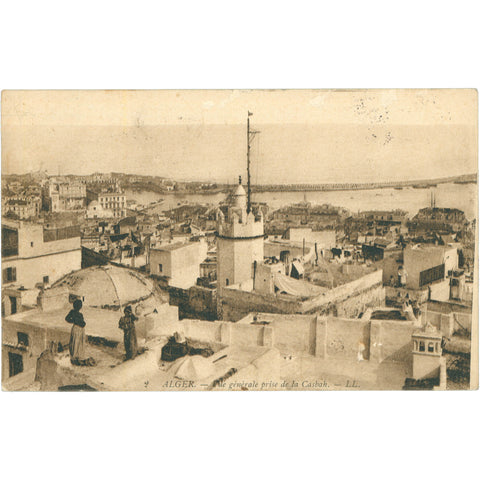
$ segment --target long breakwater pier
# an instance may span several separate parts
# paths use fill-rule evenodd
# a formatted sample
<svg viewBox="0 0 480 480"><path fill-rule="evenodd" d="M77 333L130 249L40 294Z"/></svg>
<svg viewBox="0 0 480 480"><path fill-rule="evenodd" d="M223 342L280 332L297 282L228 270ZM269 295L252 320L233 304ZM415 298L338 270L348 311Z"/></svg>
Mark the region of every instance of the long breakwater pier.
<svg viewBox="0 0 480 480"><path fill-rule="evenodd" d="M267 185L252 185L252 191L257 193L266 192L311 191L331 191L354 190L365 190L387 188L398 188L398 189L411 187L416 188L427 188L434 187L439 184L446 183L477 183L477 174L459 176L434 179L380 182L354 183L340 183L318 184L297 184Z"/></svg>

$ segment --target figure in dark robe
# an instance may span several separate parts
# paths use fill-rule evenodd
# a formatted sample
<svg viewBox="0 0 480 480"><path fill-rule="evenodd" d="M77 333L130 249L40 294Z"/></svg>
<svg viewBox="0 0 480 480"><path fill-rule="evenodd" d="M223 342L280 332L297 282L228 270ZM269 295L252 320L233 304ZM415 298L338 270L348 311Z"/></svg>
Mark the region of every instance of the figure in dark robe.
<svg viewBox="0 0 480 480"><path fill-rule="evenodd" d="M69 346L70 360L72 364L80 364L85 357L85 323L83 315L80 311L82 307L82 301L78 299L73 302L73 308L67 315L65 319L68 323L73 324L72 326Z"/></svg>
<svg viewBox="0 0 480 480"><path fill-rule="evenodd" d="M119 328L124 331L124 343L126 354L126 359L132 359L136 357L138 353L138 348L136 331L134 322L137 321L137 317L133 314L131 306L127 306L124 310L124 316L120 318L119 324Z"/></svg>

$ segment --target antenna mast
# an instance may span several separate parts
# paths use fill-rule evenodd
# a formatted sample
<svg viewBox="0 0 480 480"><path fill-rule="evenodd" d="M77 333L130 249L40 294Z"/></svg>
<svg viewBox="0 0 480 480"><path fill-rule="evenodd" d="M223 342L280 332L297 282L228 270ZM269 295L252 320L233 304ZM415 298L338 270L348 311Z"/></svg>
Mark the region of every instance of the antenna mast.
<svg viewBox="0 0 480 480"><path fill-rule="evenodd" d="M247 121L247 213L251 213L251 185L250 162L250 155L251 143L257 134L261 132L250 130L250 117L254 114L248 110Z"/></svg>

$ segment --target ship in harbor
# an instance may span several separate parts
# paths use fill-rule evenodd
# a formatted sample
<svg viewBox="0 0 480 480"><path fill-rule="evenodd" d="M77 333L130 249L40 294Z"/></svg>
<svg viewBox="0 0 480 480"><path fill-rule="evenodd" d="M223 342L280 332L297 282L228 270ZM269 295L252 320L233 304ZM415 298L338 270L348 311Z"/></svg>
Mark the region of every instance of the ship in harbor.
<svg viewBox="0 0 480 480"><path fill-rule="evenodd" d="M437 187L437 184L420 184L416 185L413 185L413 188L416 189L426 189L434 187Z"/></svg>

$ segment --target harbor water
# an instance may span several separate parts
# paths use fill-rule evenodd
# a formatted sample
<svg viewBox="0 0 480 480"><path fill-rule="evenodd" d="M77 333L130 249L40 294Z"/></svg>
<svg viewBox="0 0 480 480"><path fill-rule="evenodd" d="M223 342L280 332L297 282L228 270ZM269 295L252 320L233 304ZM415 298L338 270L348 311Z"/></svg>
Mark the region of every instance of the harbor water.
<svg viewBox="0 0 480 480"><path fill-rule="evenodd" d="M345 208L354 213L367 210L388 210L401 209L407 211L411 217L417 213L419 209L430 206L432 191L435 195L436 206L440 208L456 208L464 211L469 220L476 218L477 204L477 185L473 183L461 184L448 183L428 188L421 188L405 187L401 189L386 188L382 189L364 190L289 192L269 192L252 194L252 201L267 203L272 211L286 205L302 202L306 199L313 204L329 204ZM226 194L200 194L158 193L146 191L135 191L126 189L127 198L135 200L139 204L145 205L163 198L162 210L168 210L186 202L216 205L225 199Z"/></svg>

